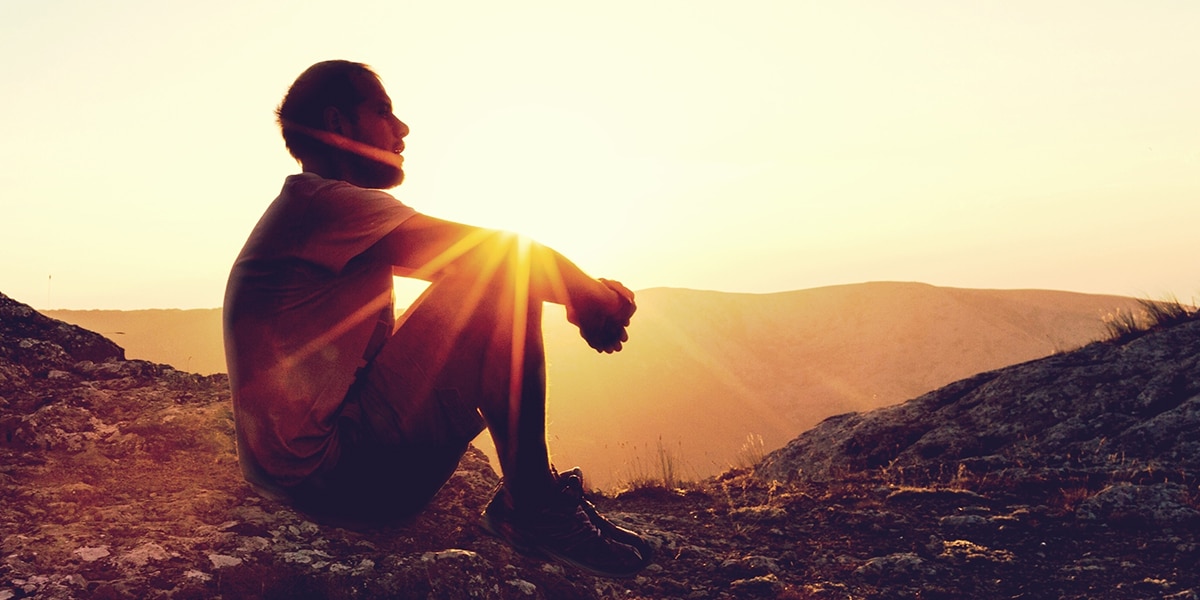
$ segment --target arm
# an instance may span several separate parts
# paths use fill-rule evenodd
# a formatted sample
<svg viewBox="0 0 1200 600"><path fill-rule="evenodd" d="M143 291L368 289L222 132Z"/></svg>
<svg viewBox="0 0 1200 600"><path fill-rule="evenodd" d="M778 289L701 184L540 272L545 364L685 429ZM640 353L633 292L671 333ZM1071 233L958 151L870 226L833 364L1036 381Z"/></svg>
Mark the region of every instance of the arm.
<svg viewBox="0 0 1200 600"><path fill-rule="evenodd" d="M548 301L566 305L569 321L579 327L583 337L596 350L604 352L619 351L627 336L625 330L634 311L633 293L617 282L594 279L561 254L546 246L506 233L443 220L419 214L408 219L377 244L375 249L382 254L381 259L389 261L398 275L433 281L457 271L475 269L482 270L489 260L514 256L528 259L518 267L528 266L530 298L539 301Z"/></svg>

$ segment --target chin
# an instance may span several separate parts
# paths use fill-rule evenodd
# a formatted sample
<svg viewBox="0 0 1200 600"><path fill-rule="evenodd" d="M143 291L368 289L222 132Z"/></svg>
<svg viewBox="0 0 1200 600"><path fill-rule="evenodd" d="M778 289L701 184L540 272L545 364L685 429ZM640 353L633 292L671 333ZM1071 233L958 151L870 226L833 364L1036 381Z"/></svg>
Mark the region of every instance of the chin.
<svg viewBox="0 0 1200 600"><path fill-rule="evenodd" d="M362 187L380 189L390 189L398 186L403 182L405 174L402 168L380 163L371 162L363 165L359 171L356 184Z"/></svg>

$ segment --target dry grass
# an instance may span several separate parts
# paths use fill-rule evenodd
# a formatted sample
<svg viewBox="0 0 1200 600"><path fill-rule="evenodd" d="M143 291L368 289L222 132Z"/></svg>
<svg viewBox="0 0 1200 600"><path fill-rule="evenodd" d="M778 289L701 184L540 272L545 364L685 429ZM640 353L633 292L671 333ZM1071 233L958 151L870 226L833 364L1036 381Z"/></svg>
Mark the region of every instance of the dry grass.
<svg viewBox="0 0 1200 600"><path fill-rule="evenodd" d="M1057 514L1073 514L1080 505L1085 501L1096 495L1099 492L1086 485L1076 484L1059 489L1057 494L1047 501L1047 506L1051 509L1057 511Z"/></svg>
<svg viewBox="0 0 1200 600"><path fill-rule="evenodd" d="M617 486L620 491L666 490L672 491L693 483L683 479L683 463L680 458L681 450L670 448L660 436L653 450L649 451L650 457L644 458L645 454L640 453L634 457L628 466L628 473L625 481Z"/></svg>
<svg viewBox="0 0 1200 600"><path fill-rule="evenodd" d="M1108 336L1103 340L1119 343L1131 341L1153 330L1166 328L1200 318L1200 310L1195 306L1184 305L1174 297L1169 297L1165 300L1139 300L1140 310L1120 310L1107 316L1104 320Z"/></svg>
<svg viewBox="0 0 1200 600"><path fill-rule="evenodd" d="M767 453L764 441L761 435L755 434L749 434L734 458L733 464L730 466L735 469L749 469L758 465L765 457Z"/></svg>

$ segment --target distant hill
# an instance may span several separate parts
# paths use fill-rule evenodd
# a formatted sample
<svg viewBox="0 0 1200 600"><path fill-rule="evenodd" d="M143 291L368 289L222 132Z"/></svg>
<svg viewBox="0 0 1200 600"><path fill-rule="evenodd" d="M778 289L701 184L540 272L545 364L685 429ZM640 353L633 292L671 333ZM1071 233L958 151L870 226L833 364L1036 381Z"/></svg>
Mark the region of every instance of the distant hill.
<svg viewBox="0 0 1200 600"><path fill-rule="evenodd" d="M44 315L80 326L109 338L125 349L127 357L167 364L184 371L206 375L226 372L222 334L222 311L218 309L155 309L128 311L104 310L53 310L41 311Z"/></svg>
<svg viewBox="0 0 1200 600"><path fill-rule="evenodd" d="M584 345L556 307L547 310L545 334L549 361L551 449L559 466L584 465L595 485L608 486L632 479L659 476L662 464L669 464L682 477L704 477L736 464L752 462L828 416L894 404L974 374L1072 349L1103 336L1105 315L1137 307L1135 299L1054 291L955 289L915 283L867 283L770 294L743 294L664 288L640 290L629 346L619 354L601 357ZM99 332L123 346L129 356L169 364L186 371L208 374L224 371L220 309L130 311L48 311L44 314Z"/></svg>

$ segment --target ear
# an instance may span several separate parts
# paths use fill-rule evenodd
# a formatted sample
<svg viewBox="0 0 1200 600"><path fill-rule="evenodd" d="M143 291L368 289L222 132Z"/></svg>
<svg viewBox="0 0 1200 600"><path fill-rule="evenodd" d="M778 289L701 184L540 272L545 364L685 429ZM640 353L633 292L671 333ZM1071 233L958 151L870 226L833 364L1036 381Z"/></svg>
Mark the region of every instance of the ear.
<svg viewBox="0 0 1200 600"><path fill-rule="evenodd" d="M343 127L343 116L340 111L335 107L330 106L325 108L323 112L323 128L327 131L339 134L344 134Z"/></svg>

